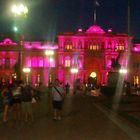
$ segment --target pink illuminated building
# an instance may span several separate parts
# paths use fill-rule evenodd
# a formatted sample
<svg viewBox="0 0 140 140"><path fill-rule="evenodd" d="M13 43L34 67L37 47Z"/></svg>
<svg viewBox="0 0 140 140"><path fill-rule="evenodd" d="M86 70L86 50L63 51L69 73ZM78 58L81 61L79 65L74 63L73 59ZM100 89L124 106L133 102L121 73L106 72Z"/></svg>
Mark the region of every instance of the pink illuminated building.
<svg viewBox="0 0 140 140"><path fill-rule="evenodd" d="M69 32L57 35L58 42L54 43L54 42L30 41L24 41L22 49L21 62L22 68L30 68L31 72L27 74L22 72L22 78L26 79L28 75L28 79L33 85L41 82L45 85L49 84L48 83L49 77L48 75L50 74L50 80L53 81L53 79L58 78L65 84L67 82L72 85L75 79L79 78L82 82L86 81L92 72L96 73L97 83L102 84L107 84L107 76L108 72L112 70L111 63L112 65L112 59L116 59L120 53L119 61L122 69L127 69L128 59L128 38L127 34L121 33L113 33L112 28L107 31L103 30L100 26L94 24L85 31L78 29L78 31L73 33ZM18 44L14 43L12 40L7 38L2 42L0 42L0 74L1 80L5 81L10 80L14 71L14 65L18 59ZM131 36L131 66L130 71L131 83L139 84L139 80L140 74L139 70L140 66L140 44L132 42L133 38ZM54 50L54 56L47 56L45 53L46 50ZM128 80L127 72L124 80Z"/></svg>

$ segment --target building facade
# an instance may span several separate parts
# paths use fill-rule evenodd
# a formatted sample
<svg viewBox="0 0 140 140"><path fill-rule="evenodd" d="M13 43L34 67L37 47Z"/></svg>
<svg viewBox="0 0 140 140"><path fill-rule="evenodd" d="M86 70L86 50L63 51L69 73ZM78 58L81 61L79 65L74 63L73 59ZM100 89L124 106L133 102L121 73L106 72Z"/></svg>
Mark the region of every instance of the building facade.
<svg viewBox="0 0 140 140"><path fill-rule="evenodd" d="M34 85L41 82L45 85L47 85L49 81L53 81L53 79L58 78L64 83L69 83L71 86L76 79L80 79L81 82L85 82L92 73L96 74L96 79L98 84L107 84L107 76L108 72L112 70L112 64L113 60L118 61L121 66L121 69L128 69L128 38L127 34L121 33L113 33L112 29L105 32L100 26L96 25L91 25L85 32L81 29L74 33L67 32L67 33L60 34L57 36L58 40L56 43L51 42L33 41L24 41L22 46L21 55L21 65L22 69L25 68L30 68L32 72L28 73L22 72L22 79L27 80ZM0 68L1 66L0 73L1 81L11 81L12 77L15 73L14 67L18 59L19 47L17 43L12 42L12 40L7 38L2 42L0 44ZM131 42L130 49L131 51L130 56L131 58L129 74L130 74L131 83L138 84L139 86L139 78L140 74L139 70L140 64L139 62L140 58L140 44L136 43L133 43L133 39L131 36ZM49 50L53 50L54 54L53 56L48 55L47 56L45 52ZM128 80L128 73L125 73L125 80Z"/></svg>

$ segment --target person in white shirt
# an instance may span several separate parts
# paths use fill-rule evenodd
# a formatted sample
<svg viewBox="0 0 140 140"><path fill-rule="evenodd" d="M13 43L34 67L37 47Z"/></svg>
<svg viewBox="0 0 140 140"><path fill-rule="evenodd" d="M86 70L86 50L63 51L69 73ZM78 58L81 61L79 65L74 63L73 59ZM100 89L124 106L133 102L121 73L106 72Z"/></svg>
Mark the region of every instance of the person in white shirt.
<svg viewBox="0 0 140 140"><path fill-rule="evenodd" d="M61 113L62 109L63 101L65 95L63 87L60 86L60 81L57 79L55 79L54 84L52 88L52 98L53 102L51 103L53 103L54 115L54 120L61 120Z"/></svg>

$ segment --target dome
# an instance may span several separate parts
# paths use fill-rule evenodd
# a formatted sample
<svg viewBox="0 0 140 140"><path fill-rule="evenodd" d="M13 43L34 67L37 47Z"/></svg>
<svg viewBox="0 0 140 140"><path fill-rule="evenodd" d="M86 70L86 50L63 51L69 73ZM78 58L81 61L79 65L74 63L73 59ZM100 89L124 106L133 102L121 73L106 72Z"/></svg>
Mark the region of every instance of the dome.
<svg viewBox="0 0 140 140"><path fill-rule="evenodd" d="M105 32L100 26L96 25L93 25L89 27L86 31L86 33L93 33L100 34L104 34Z"/></svg>

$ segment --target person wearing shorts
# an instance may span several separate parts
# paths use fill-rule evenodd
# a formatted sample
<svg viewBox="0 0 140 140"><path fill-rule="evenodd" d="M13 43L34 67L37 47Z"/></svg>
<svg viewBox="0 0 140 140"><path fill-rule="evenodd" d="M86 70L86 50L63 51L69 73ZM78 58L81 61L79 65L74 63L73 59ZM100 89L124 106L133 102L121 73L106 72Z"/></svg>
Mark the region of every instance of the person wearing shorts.
<svg viewBox="0 0 140 140"><path fill-rule="evenodd" d="M52 88L52 98L53 102L52 100L54 112L53 116L54 114L53 119L56 120L61 120L61 114L63 102L63 97L65 94L64 95L64 91L63 87L60 86L60 83L58 79L55 79L54 84L54 86Z"/></svg>

